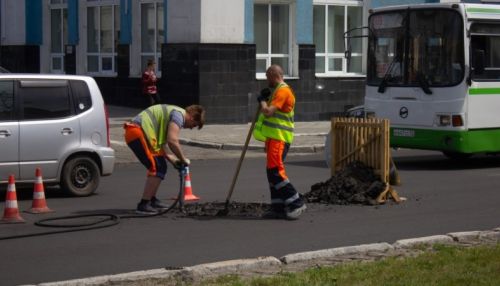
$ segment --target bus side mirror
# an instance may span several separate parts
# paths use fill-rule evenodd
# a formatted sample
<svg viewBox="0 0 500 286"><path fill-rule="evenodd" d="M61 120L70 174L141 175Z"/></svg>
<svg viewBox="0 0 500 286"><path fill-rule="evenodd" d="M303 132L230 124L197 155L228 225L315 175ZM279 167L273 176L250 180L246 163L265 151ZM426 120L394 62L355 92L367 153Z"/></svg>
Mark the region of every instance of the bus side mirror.
<svg viewBox="0 0 500 286"><path fill-rule="evenodd" d="M475 49L473 53L473 64L474 74L479 75L484 73L485 67L484 65L485 61L485 54L484 50L476 49Z"/></svg>
<svg viewBox="0 0 500 286"><path fill-rule="evenodd" d="M348 60L352 59L351 58L351 51L348 49L349 50L345 50L344 55L344 57Z"/></svg>

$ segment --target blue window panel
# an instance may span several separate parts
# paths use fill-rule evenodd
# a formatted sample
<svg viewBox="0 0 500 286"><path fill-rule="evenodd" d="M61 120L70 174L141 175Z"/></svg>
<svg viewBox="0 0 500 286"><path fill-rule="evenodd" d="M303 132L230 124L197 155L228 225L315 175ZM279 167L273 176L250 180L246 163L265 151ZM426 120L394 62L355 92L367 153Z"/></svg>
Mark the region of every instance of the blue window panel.
<svg viewBox="0 0 500 286"><path fill-rule="evenodd" d="M131 8L132 10L131 0L120 0L120 34L119 43L124 45L131 44L132 40L132 33L131 29L132 23L132 13Z"/></svg>
<svg viewBox="0 0 500 286"><path fill-rule="evenodd" d="M26 0L25 5L25 29L26 45L42 45L42 0Z"/></svg>
<svg viewBox="0 0 500 286"><path fill-rule="evenodd" d="M254 5L253 0L245 0L244 7L244 43L253 43L254 41L253 21L254 13Z"/></svg>
<svg viewBox="0 0 500 286"><path fill-rule="evenodd" d="M312 0L297 0L296 19L296 32L297 44L313 44L313 5Z"/></svg>
<svg viewBox="0 0 500 286"><path fill-rule="evenodd" d="M68 0L68 44L71 45L78 45L79 41L79 28L78 30L79 22L79 17L78 0Z"/></svg>

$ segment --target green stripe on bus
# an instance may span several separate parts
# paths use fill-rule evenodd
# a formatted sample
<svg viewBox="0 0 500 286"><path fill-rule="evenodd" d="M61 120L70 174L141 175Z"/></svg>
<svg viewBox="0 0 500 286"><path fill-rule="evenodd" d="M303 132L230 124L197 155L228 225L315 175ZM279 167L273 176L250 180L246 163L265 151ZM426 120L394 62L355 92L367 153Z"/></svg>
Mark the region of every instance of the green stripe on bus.
<svg viewBox="0 0 500 286"><path fill-rule="evenodd" d="M391 127L390 142L390 146L395 147L416 149L439 150L467 153L500 152L500 128L482 129L463 131L440 130L407 128L401 127ZM408 136L397 136L401 134Z"/></svg>
<svg viewBox="0 0 500 286"><path fill-rule="evenodd" d="M500 13L500 9L488 8L467 8L466 11L470 13Z"/></svg>
<svg viewBox="0 0 500 286"><path fill-rule="evenodd" d="M469 94L472 95L492 94L500 94L500 88L470 88L469 90Z"/></svg>

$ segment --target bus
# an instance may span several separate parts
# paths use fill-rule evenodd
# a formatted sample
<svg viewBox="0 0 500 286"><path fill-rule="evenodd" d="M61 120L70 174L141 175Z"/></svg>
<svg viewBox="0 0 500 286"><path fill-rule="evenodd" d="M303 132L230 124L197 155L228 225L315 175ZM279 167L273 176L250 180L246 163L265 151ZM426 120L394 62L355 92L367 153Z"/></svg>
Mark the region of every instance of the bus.
<svg viewBox="0 0 500 286"><path fill-rule="evenodd" d="M500 5L492 4L440 3L384 7L370 10L367 29L368 33L366 92L364 106L365 116L370 117L389 118L391 127L390 136L391 147L441 151L446 157L462 159L478 153L500 153Z"/></svg>

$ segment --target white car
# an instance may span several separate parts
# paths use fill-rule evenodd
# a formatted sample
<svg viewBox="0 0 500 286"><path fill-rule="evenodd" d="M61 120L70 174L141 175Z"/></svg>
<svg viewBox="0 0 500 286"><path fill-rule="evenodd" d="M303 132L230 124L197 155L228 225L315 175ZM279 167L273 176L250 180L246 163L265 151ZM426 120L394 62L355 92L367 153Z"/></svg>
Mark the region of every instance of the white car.
<svg viewBox="0 0 500 286"><path fill-rule="evenodd" d="M35 181L35 168L41 167L44 183L59 184L67 192L75 196L87 196L95 192L98 186L100 177L112 174L114 168L115 154L110 145L108 115L101 93L94 79L86 76L22 74L7 74L0 74L0 184L7 183L9 175L14 175L17 183L29 183Z"/></svg>

